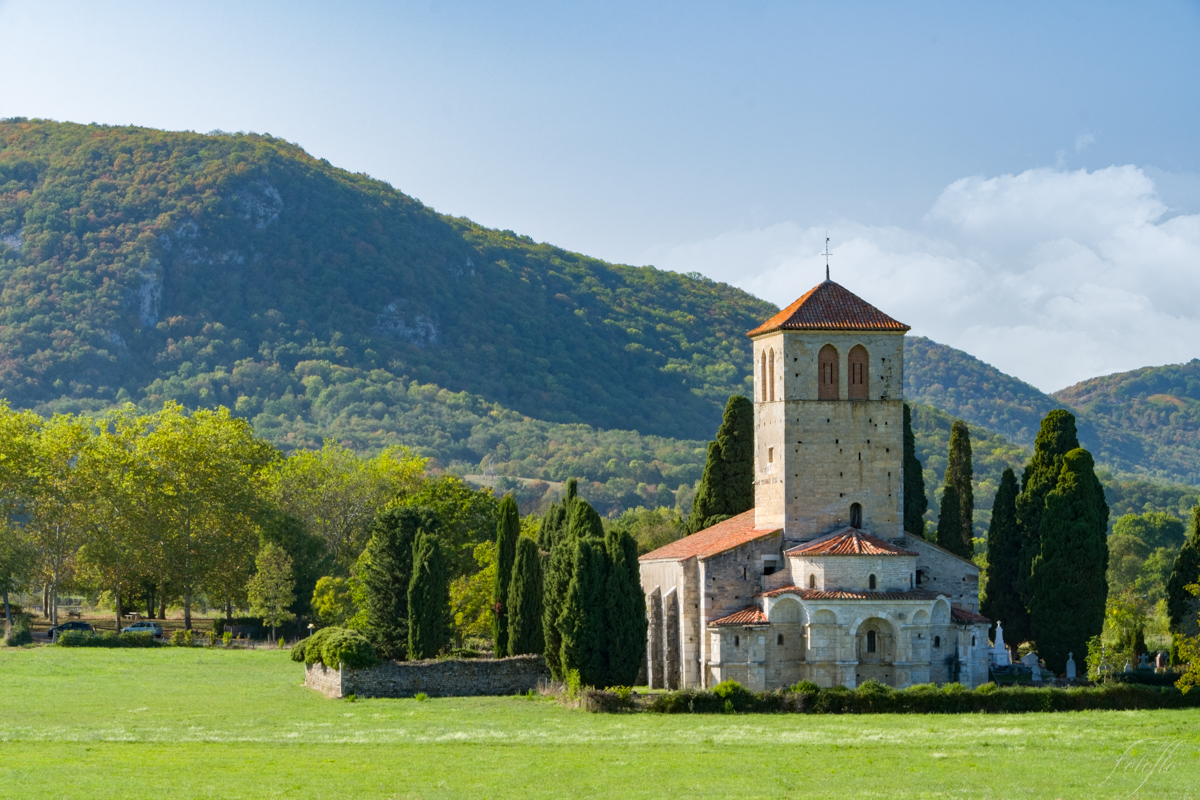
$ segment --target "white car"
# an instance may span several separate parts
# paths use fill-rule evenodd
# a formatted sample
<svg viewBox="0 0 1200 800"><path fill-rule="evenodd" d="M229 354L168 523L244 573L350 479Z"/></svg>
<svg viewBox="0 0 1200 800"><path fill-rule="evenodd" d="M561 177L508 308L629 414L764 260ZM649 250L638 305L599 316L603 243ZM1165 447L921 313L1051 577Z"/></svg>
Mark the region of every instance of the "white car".
<svg viewBox="0 0 1200 800"><path fill-rule="evenodd" d="M122 629L120 633L148 633L156 637L161 637L163 634L163 628L158 624L151 621L140 621Z"/></svg>

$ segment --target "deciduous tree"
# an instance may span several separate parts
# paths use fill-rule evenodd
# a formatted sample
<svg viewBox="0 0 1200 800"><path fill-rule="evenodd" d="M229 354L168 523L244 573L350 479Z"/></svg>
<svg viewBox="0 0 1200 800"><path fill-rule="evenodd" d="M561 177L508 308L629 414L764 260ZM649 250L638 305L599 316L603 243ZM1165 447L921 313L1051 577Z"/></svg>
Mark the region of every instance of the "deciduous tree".
<svg viewBox="0 0 1200 800"><path fill-rule="evenodd" d="M292 570L292 560L280 545L268 542L260 550L256 558L256 574L249 580L248 593L251 614L262 617L264 623L271 626L273 642L278 626L295 619L295 615L290 609L295 600L295 583Z"/></svg>

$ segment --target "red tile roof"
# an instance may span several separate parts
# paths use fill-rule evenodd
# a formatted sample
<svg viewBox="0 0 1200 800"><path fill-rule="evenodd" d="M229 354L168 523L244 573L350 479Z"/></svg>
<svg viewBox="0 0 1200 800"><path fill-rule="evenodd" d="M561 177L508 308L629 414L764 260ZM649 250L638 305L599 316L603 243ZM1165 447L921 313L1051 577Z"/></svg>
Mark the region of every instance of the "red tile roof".
<svg viewBox="0 0 1200 800"><path fill-rule="evenodd" d="M777 330L838 330L907 332L910 327L892 318L836 283L826 280L771 318L747 334L753 336Z"/></svg>
<svg viewBox="0 0 1200 800"><path fill-rule="evenodd" d="M905 556L918 556L917 552L905 549L854 528L846 528L816 540L787 550L785 554L789 556L858 556L862 555Z"/></svg>
<svg viewBox="0 0 1200 800"><path fill-rule="evenodd" d="M755 528L755 513L752 509L711 527L685 537L640 557L639 561L668 560L682 561L692 557L705 558L728 550L762 537L779 532L780 528Z"/></svg>
<svg viewBox="0 0 1200 800"><path fill-rule="evenodd" d="M952 606L951 613L953 621L963 623L986 623L990 625L991 621L990 619L981 615L968 610Z"/></svg>
<svg viewBox="0 0 1200 800"><path fill-rule="evenodd" d="M750 606L725 617L708 623L709 626L763 625L768 624L768 619L765 613L761 609L756 606Z"/></svg>
<svg viewBox="0 0 1200 800"><path fill-rule="evenodd" d="M784 586L755 595L761 597L772 597L784 594L793 594L805 600L933 600L941 596L935 592L923 589L916 589L905 591L882 591L830 590L804 589L794 586Z"/></svg>

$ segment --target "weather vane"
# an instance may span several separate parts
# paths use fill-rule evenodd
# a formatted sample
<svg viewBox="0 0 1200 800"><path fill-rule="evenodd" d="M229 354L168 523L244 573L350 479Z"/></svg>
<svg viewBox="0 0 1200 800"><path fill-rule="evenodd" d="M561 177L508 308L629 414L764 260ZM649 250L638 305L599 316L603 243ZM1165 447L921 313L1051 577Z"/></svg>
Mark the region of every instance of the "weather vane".
<svg viewBox="0 0 1200 800"><path fill-rule="evenodd" d="M829 251L829 245L830 239L827 234L826 241L826 248L823 254L826 258L826 281L830 280L829 259L831 254Z"/></svg>

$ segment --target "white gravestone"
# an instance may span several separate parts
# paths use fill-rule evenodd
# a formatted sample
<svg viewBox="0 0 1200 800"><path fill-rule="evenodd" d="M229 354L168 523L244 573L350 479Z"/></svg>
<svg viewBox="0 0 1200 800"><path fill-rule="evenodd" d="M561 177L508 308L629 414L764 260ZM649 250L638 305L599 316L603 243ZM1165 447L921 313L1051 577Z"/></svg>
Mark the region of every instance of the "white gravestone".
<svg viewBox="0 0 1200 800"><path fill-rule="evenodd" d="M1032 680L1041 682L1041 670L1039 664L1039 659L1036 653L1029 653L1021 659L1021 663L1030 669Z"/></svg>
<svg viewBox="0 0 1200 800"><path fill-rule="evenodd" d="M1072 680L1076 678L1076 665L1073 659L1073 652L1068 654L1068 659L1066 663L1066 679Z"/></svg>
<svg viewBox="0 0 1200 800"><path fill-rule="evenodd" d="M997 666L1007 666L1011 663L1009 655L1004 643L1003 634L1001 623L998 620L996 624L995 638L992 653L993 664Z"/></svg>

